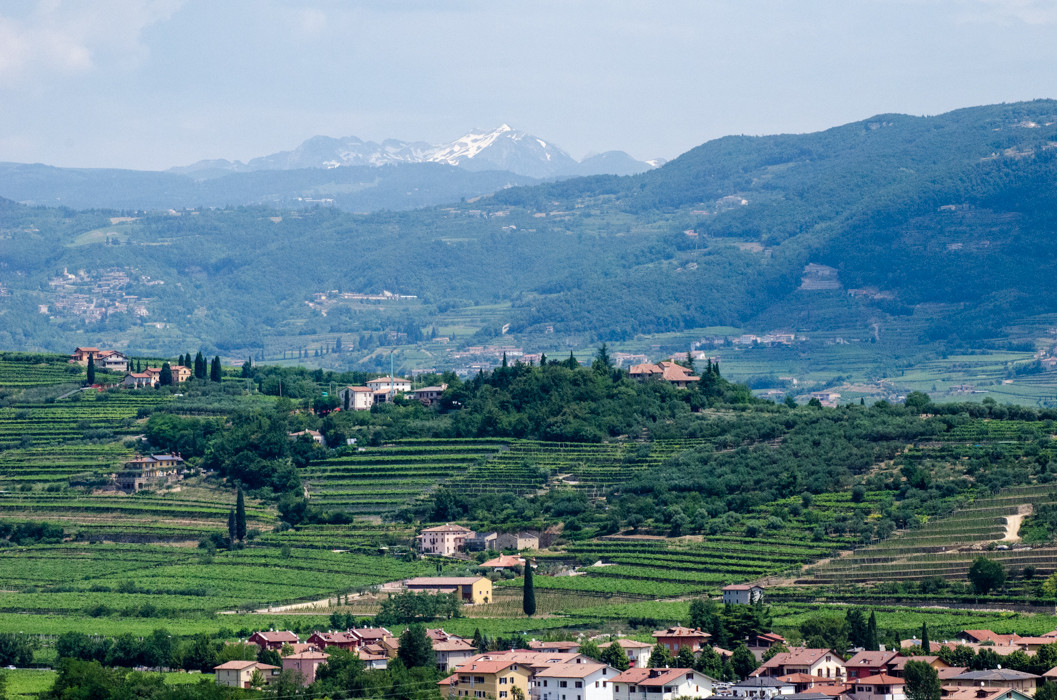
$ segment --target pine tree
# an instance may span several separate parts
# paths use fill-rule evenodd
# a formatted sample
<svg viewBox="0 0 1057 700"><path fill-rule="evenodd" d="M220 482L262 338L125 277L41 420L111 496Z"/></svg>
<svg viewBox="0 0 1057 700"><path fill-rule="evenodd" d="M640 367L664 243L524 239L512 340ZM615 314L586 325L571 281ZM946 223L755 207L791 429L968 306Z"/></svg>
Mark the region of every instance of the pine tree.
<svg viewBox="0 0 1057 700"><path fill-rule="evenodd" d="M164 362L159 375L159 384L163 386L169 386L173 384L173 377L171 368L168 362Z"/></svg>
<svg viewBox="0 0 1057 700"><path fill-rule="evenodd" d="M240 485L237 492L236 509L236 534L239 541L244 541L247 532L245 508L243 492Z"/></svg>
<svg viewBox="0 0 1057 700"><path fill-rule="evenodd" d="M233 508L229 510L228 523L228 527L229 539L231 542L235 542L237 538L237 532L235 511Z"/></svg>
<svg viewBox="0 0 1057 700"><path fill-rule="evenodd" d="M93 356L89 355L87 366L87 385L94 385L96 380L96 376L94 360Z"/></svg>
<svg viewBox="0 0 1057 700"><path fill-rule="evenodd" d="M921 649L922 653L926 655L930 654L931 649L928 634L927 623L923 622L922 626L921 635Z"/></svg>
<svg viewBox="0 0 1057 700"><path fill-rule="evenodd" d="M523 610L526 615L531 616L535 614L536 610L536 598L534 590L533 575L531 563L526 560L524 577L523 598Z"/></svg>
<svg viewBox="0 0 1057 700"><path fill-rule="evenodd" d="M221 364L219 356L215 356L211 364L210 379L214 382L220 383L222 379L221 372Z"/></svg>

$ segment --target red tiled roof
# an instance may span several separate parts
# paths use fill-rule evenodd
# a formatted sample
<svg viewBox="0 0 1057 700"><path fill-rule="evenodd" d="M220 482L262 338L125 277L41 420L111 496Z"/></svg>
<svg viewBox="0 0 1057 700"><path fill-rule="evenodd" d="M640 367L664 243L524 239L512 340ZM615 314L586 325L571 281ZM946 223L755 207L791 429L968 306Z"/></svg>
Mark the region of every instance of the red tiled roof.
<svg viewBox="0 0 1057 700"><path fill-rule="evenodd" d="M291 631L259 631L250 636L258 636L268 642L273 643L294 643L299 642L298 636Z"/></svg>
<svg viewBox="0 0 1057 700"><path fill-rule="evenodd" d="M464 532L468 533L473 531L461 526L452 524L445 524L445 525L428 528L421 530L422 533L431 532L441 533L446 532L460 533Z"/></svg>
<svg viewBox="0 0 1057 700"><path fill-rule="evenodd" d="M632 649L651 648L655 645L628 639L618 639L618 640L598 645L601 649L607 648L613 644L616 644L620 647L626 649Z"/></svg>
<svg viewBox="0 0 1057 700"><path fill-rule="evenodd" d="M521 557L512 555L501 555L501 556L491 559L480 564L481 567L491 567L500 568L518 566L525 564L525 559Z"/></svg>
<svg viewBox="0 0 1057 700"><path fill-rule="evenodd" d="M584 678L608 666L607 664L593 663L567 663L553 665L539 671L535 674L537 677L578 678Z"/></svg>
<svg viewBox="0 0 1057 700"><path fill-rule="evenodd" d="M680 626L673 626L665 630L661 630L652 632L652 636L657 637L675 637L698 638L706 638L710 637L710 633L704 632L699 628L693 629Z"/></svg>
<svg viewBox="0 0 1057 700"><path fill-rule="evenodd" d="M868 676L863 678L853 679L849 682L853 684L860 684L864 683L884 685L905 685L905 679L892 676L885 674L878 674L876 675Z"/></svg>
<svg viewBox="0 0 1057 700"><path fill-rule="evenodd" d="M885 665L900 655L896 652L892 651L863 651L856 654L844 663L847 668L858 667L879 667Z"/></svg>
<svg viewBox="0 0 1057 700"><path fill-rule="evenodd" d="M257 662L258 661L247 661L233 660L215 667L214 670L240 670L248 668L252 666L262 670L268 670L277 669L278 667Z"/></svg>

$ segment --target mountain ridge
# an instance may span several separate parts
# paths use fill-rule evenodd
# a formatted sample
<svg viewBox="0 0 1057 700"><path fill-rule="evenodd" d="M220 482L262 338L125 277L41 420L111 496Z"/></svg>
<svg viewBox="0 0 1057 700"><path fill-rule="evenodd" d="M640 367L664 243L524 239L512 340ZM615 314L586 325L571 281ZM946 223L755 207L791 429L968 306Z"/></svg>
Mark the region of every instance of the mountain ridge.
<svg viewBox="0 0 1057 700"><path fill-rule="evenodd" d="M423 141L408 142L396 139L385 139L380 143L365 141L354 136L342 137L315 136L306 140L294 149L254 158L245 163L223 159L205 160L189 165L169 168L166 172L208 178L220 172L250 172L265 170L348 167L430 162L447 164L473 171L490 170L507 170L516 174L535 178L572 177L588 174L605 174L624 175L637 174L652 169L659 160L647 162L638 161L622 151L611 151L578 161L553 143L504 124L494 129L473 129L463 136L445 144L433 145Z"/></svg>

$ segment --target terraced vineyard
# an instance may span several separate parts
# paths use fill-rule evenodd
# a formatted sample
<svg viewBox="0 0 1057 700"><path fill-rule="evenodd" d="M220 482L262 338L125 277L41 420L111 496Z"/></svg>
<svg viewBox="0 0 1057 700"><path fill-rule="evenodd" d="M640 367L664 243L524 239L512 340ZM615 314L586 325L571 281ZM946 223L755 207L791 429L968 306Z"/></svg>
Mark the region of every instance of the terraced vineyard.
<svg viewBox="0 0 1057 700"><path fill-rule="evenodd" d="M78 612L103 606L108 611L127 611L148 606L161 606L181 612L210 612L233 608L255 608L300 600L313 600L339 592L351 592L367 586L426 573L434 567L429 562L406 563L394 558L305 550L285 558L276 550L258 549L218 553L213 559L203 560L199 551L173 547L88 544L68 543L0 552L0 589L17 592L0 594L0 612Z"/></svg>
<svg viewBox="0 0 1057 700"><path fill-rule="evenodd" d="M63 400L50 403L20 403L12 407L0 408L0 449L31 446L35 444L54 445L68 440L95 439L134 434L137 430L134 425L139 410L172 400L168 395L152 392L113 392L101 393L87 391L76 394L76 400Z"/></svg>
<svg viewBox="0 0 1057 700"><path fill-rule="evenodd" d="M428 492L438 483L466 472L474 463L488 458L507 445L509 441L498 439L476 439L472 440L402 440L386 446L361 448L356 452L316 462L302 472L313 503L330 508L338 508L365 515L378 515L393 511Z"/></svg>
<svg viewBox="0 0 1057 700"><path fill-rule="evenodd" d="M84 380L86 371L84 367L69 364L67 356L57 355L50 357L46 362L23 362L10 360L7 353L0 353L0 388L13 388L20 389L59 384L80 382Z"/></svg>
<svg viewBox="0 0 1057 700"><path fill-rule="evenodd" d="M280 547L287 544L293 547L346 550L364 553L377 553L380 547L388 546L409 548L417 531L412 526L397 524L374 524L366 522L357 522L350 525L301 525L295 530L265 533L257 540L262 544Z"/></svg>
<svg viewBox="0 0 1057 700"><path fill-rule="evenodd" d="M705 444L707 440L686 439L682 440L665 440L648 443L634 442L619 442L600 444L566 443L521 440L510 443L509 447L487 461L474 466L464 475L453 480L452 485L475 493L515 489L520 493L532 492L544 486L549 480L587 490L600 496L606 487L623 483L642 473L660 465L664 460L681 451Z"/></svg>
<svg viewBox="0 0 1057 700"><path fill-rule="evenodd" d="M562 577L536 577L535 587L654 597L672 596L704 592L714 593L724 585L799 570L802 564L822 557L832 549L831 543L813 544L801 540L771 539L749 540L733 537L712 537L700 542L680 542L676 544L660 540L643 540L616 538L567 545L562 551L540 554L540 561L596 559L601 565L586 567L584 576Z"/></svg>
<svg viewBox="0 0 1057 700"><path fill-rule="evenodd" d="M71 481L81 478L97 477L114 472L124 462L132 458L133 452L118 444L78 445L5 450L0 452L0 483L10 487L19 484Z"/></svg>
<svg viewBox="0 0 1057 700"><path fill-rule="evenodd" d="M1005 489L994 498L979 499L947 518L932 521L920 529L908 532L857 551L853 555L834 560L811 571L812 576L799 582L817 584L869 582L892 580L918 580L931 576L939 576L949 579L964 579L973 558L980 555L980 545L1002 539L1006 536L1008 518L1021 512L1022 506L1052 501L1057 489L1055 485L1033 485ZM1015 566L1034 565L1040 575L1048 575L1057 565L1057 548L988 551L987 556Z"/></svg>

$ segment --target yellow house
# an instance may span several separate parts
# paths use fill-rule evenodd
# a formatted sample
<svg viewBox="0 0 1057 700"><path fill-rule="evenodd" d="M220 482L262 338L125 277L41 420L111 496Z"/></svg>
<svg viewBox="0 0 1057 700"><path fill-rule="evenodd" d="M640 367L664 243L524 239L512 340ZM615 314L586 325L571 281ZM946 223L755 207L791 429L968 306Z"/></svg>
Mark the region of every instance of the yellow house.
<svg viewBox="0 0 1057 700"><path fill-rule="evenodd" d="M533 672L530 666L502 656L485 656L470 659L449 678L441 681L439 685L448 687L448 698L474 698L502 700L512 700L514 696L512 690L516 687L521 690L525 698L530 697L529 680Z"/></svg>
<svg viewBox="0 0 1057 700"><path fill-rule="evenodd" d="M464 602L472 604L489 603L493 598L492 583L488 578L480 577L418 577L406 581L405 586L408 591L434 593L450 593L457 594Z"/></svg>
<svg viewBox="0 0 1057 700"><path fill-rule="evenodd" d="M274 683L278 678L282 670L278 667L254 661L233 660L220 665L214 668L216 685L241 688L250 688L252 677L255 671L260 671L266 684Z"/></svg>

